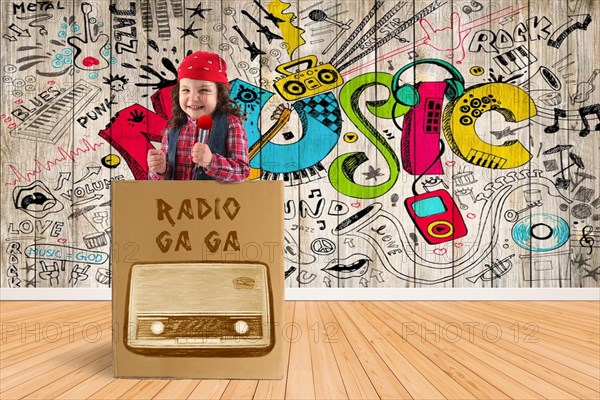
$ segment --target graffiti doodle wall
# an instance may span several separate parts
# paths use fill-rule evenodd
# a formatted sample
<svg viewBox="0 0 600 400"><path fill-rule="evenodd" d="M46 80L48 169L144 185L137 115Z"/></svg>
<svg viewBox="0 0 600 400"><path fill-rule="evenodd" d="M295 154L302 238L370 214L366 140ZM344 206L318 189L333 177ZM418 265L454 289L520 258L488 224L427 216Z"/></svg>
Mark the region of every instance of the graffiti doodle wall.
<svg viewBox="0 0 600 400"><path fill-rule="evenodd" d="M111 185L114 180L147 180L146 153L158 145L171 112L170 88L176 83L176 69L183 57L197 49L219 53L227 61L231 95L245 112L252 180L282 180L285 184L285 241L273 249L284 253L286 286L299 288L520 287L600 287L600 57L595 49L600 38L600 4L597 0L531 1L495 0L336 0L209 0L91 0L1 1L1 241L1 288L110 288L112 258L136 259L137 243L111 243ZM241 257L252 259L254 248L240 248Z"/></svg>

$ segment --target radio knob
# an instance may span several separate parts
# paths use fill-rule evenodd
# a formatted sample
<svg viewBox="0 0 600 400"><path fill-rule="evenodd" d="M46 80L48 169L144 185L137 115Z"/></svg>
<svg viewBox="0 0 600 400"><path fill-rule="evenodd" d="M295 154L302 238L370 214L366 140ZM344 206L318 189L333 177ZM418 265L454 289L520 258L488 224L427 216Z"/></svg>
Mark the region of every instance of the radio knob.
<svg viewBox="0 0 600 400"><path fill-rule="evenodd" d="M153 334L157 335L161 334L164 330L164 324L158 321L156 321L152 323L150 328Z"/></svg>
<svg viewBox="0 0 600 400"><path fill-rule="evenodd" d="M244 321L240 320L236 322L234 326L235 330L238 334L245 334L248 330L249 329L248 324Z"/></svg>

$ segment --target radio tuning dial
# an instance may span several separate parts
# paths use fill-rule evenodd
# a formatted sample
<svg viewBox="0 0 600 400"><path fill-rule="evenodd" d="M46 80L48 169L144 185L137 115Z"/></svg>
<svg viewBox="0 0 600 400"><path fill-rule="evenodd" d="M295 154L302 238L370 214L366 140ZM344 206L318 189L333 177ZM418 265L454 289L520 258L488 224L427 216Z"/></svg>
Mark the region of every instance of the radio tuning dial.
<svg viewBox="0 0 600 400"><path fill-rule="evenodd" d="M244 321L240 320L236 322L234 326L235 331L239 334L245 334L248 330L248 324Z"/></svg>
<svg viewBox="0 0 600 400"><path fill-rule="evenodd" d="M158 321L156 321L152 323L150 328L153 334L157 335L161 334L164 330L164 324Z"/></svg>

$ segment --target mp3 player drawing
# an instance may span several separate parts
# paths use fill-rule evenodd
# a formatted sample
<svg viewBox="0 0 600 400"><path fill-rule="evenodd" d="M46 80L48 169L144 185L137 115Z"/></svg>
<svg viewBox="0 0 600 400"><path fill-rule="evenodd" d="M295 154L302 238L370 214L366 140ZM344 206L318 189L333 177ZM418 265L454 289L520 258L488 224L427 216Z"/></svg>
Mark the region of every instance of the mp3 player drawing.
<svg viewBox="0 0 600 400"><path fill-rule="evenodd" d="M258 263L158 263L133 265L131 272L125 343L129 350L138 354L158 356L231 357L253 357L265 355L272 350L275 342L273 316L273 300L267 265Z"/></svg>
<svg viewBox="0 0 600 400"><path fill-rule="evenodd" d="M453 199L447 191L441 189L434 191L421 194L405 199L405 205L410 216L419 231L428 244L435 244L444 243L467 235L467 229L461 214Z"/></svg>

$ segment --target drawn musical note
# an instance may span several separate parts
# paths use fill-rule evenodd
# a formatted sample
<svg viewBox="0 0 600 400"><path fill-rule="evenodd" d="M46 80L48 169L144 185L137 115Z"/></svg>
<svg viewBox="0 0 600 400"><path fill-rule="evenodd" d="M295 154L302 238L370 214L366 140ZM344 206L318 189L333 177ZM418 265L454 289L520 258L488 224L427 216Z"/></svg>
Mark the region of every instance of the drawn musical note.
<svg viewBox="0 0 600 400"><path fill-rule="evenodd" d="M320 226L319 228L320 230L324 230L326 228L326 224L324 220L318 220L317 222Z"/></svg>
<svg viewBox="0 0 600 400"><path fill-rule="evenodd" d="M315 196L315 193L319 193L316 196L319 197L323 196L322 195L320 189L313 189L315 190L311 190L311 194L308 195L308 198L314 198Z"/></svg>
<svg viewBox="0 0 600 400"><path fill-rule="evenodd" d="M467 5L463 6L463 8L462 9L465 14L471 14L472 12L476 12L481 10L483 9L483 5L480 3L474 0L472 0L470 4L471 4L471 6Z"/></svg>
<svg viewBox="0 0 600 400"><path fill-rule="evenodd" d="M544 131L546 133L555 133L559 130L559 126L558 122L559 118L566 118L567 114L565 110L557 108L554 108L554 124L545 128Z"/></svg>
<svg viewBox="0 0 600 400"><path fill-rule="evenodd" d="M393 71L394 67L391 61L392 60L388 60L388 65L389 63L388 70Z"/></svg>
<svg viewBox="0 0 600 400"><path fill-rule="evenodd" d="M419 56L414 50L412 52L411 50L408 54L409 59L412 60Z"/></svg>
<svg viewBox="0 0 600 400"><path fill-rule="evenodd" d="M585 127L580 132L578 136L583 137L587 136L590 132L590 128L589 123L587 120L587 115L595 114L600 121L600 103L594 105L582 107L578 110L581 117L582 122ZM596 131L600 131L600 122L594 128Z"/></svg>
<svg viewBox="0 0 600 400"><path fill-rule="evenodd" d="M582 235L582 237L579 242L582 248L583 247L588 247L589 249L587 255L591 255L592 254L594 243L595 245L595 239L589 234L593 233L594 228L592 226L588 225L583 228Z"/></svg>

